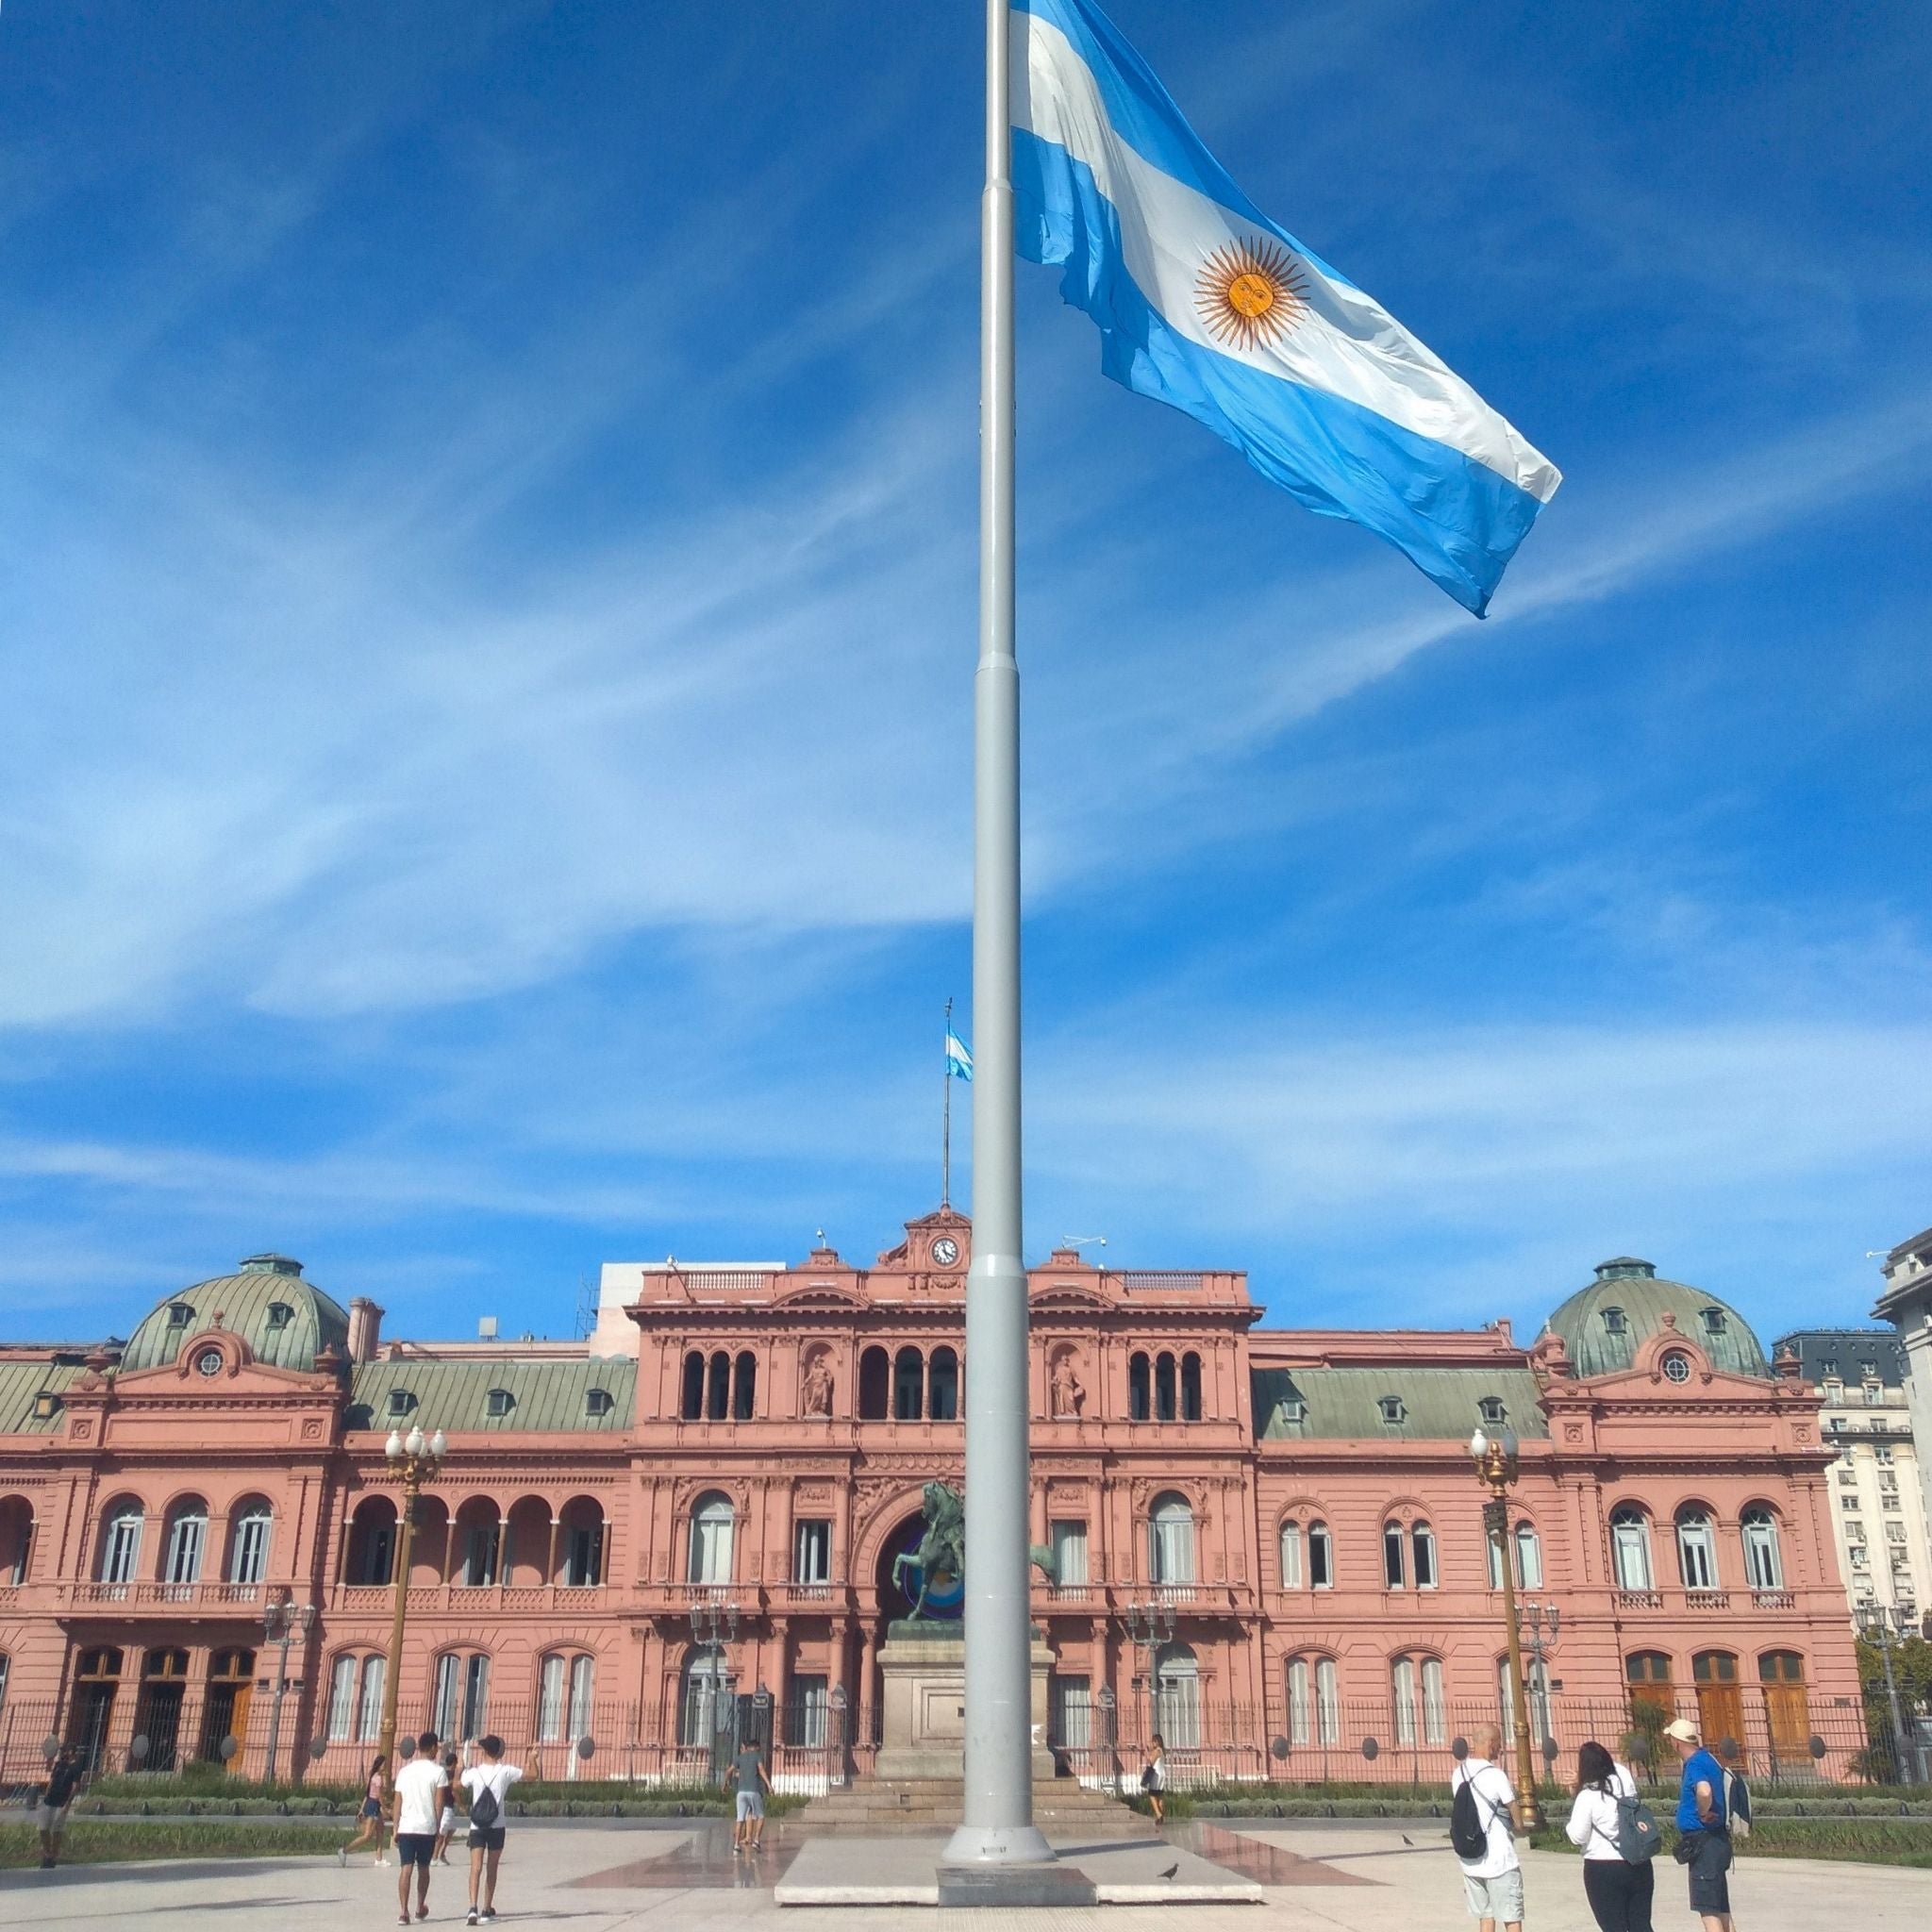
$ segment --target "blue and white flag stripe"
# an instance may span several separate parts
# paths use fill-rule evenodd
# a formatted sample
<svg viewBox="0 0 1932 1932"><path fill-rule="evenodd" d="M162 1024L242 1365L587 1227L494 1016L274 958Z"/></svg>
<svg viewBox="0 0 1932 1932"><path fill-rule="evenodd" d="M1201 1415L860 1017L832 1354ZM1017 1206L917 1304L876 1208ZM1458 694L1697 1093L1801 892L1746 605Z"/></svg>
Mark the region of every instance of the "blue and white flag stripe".
<svg viewBox="0 0 1932 1932"><path fill-rule="evenodd" d="M1510 557L1560 480L1557 471L1475 392L1373 300L1253 207L1191 129L1156 77L1091 0L1016 0L1013 12L1013 169L1021 255L1063 269L1062 294L1101 326L1105 372L1126 386L1187 410L1241 450L1255 468L1312 509L1361 523L1394 543L1455 598L1481 615ZM1202 275L1218 250L1270 251L1276 242L1289 253L1294 308L1292 325L1232 339L1202 311Z"/></svg>
<svg viewBox="0 0 1932 1932"><path fill-rule="evenodd" d="M945 1035L945 1057L947 1073L970 1084L973 1077L973 1058L968 1046L950 1029Z"/></svg>

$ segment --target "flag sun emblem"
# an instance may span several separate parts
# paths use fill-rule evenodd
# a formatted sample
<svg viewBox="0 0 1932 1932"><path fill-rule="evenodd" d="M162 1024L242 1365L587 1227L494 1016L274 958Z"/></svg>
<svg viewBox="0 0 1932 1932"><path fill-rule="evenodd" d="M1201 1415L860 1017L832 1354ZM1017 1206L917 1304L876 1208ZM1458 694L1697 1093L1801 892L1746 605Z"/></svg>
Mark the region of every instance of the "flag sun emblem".
<svg viewBox="0 0 1932 1932"><path fill-rule="evenodd" d="M1206 261L1196 283L1196 308L1208 330L1222 343L1245 349L1269 346L1282 339L1306 312L1306 282L1294 258L1271 237L1230 242L1215 249Z"/></svg>

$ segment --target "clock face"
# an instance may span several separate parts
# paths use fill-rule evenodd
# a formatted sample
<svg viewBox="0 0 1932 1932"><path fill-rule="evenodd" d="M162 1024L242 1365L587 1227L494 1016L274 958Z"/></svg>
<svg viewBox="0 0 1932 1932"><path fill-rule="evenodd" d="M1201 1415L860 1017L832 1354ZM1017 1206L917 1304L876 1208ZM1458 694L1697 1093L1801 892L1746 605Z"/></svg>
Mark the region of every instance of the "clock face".
<svg viewBox="0 0 1932 1932"><path fill-rule="evenodd" d="M959 1250L958 1242L950 1237L942 1236L934 1241L931 1252L934 1262L941 1268L949 1268L955 1265L958 1259Z"/></svg>
<svg viewBox="0 0 1932 1932"><path fill-rule="evenodd" d="M225 1365L224 1357L219 1350L209 1349L201 1353L196 1358L194 1365L197 1372L205 1377L212 1377L220 1374Z"/></svg>

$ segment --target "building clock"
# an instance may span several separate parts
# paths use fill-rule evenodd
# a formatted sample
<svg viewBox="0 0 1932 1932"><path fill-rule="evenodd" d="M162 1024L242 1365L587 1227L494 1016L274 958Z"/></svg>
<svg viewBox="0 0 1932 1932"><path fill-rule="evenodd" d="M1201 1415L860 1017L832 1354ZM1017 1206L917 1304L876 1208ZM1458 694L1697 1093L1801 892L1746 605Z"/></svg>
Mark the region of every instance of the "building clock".
<svg viewBox="0 0 1932 1932"><path fill-rule="evenodd" d="M941 1236L933 1242L931 1253L934 1263L941 1268L950 1268L957 1264L959 1255L958 1242L949 1236Z"/></svg>

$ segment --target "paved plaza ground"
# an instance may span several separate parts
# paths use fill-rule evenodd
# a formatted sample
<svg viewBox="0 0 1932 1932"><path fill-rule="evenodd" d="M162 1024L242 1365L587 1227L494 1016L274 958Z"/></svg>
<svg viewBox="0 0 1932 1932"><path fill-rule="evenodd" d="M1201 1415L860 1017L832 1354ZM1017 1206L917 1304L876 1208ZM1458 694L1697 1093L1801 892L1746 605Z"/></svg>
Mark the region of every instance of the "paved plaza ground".
<svg viewBox="0 0 1932 1932"><path fill-rule="evenodd" d="M513 1825L498 1900L502 1924L565 1924L575 1932L758 1927L760 1932L857 1932L907 1921L935 1932L995 1932L1009 1922L1038 1932L1170 1924L1191 1932L1251 1932L1286 1925L1316 1932L1460 1932L1468 1925L1457 1870L1437 1824L1398 1825L1309 1824L1178 1830L1177 1846L1259 1882L1262 1903L1151 1907L1050 1907L1024 1913L892 1906L868 1909L780 1907L774 1892L807 1840L800 1827L771 1826L763 1854L751 1863L732 1859L726 1828L711 1824L664 1828L579 1824ZM394 1870L308 1858L83 1867L0 1874L0 1925L74 1932L135 1924L219 1925L225 1932L355 1932L394 1924ZM1747 1857L1733 1884L1739 1932L1810 1932L1831 1925L1919 1932L1932 1920L1932 1871ZM1533 1853L1527 1858L1528 1932L1593 1932L1574 1857ZM1665 1859L1657 1869L1657 1932L1692 1932L1681 1870ZM428 1924L461 1924L465 1904L465 1874L455 1865L433 1871Z"/></svg>

